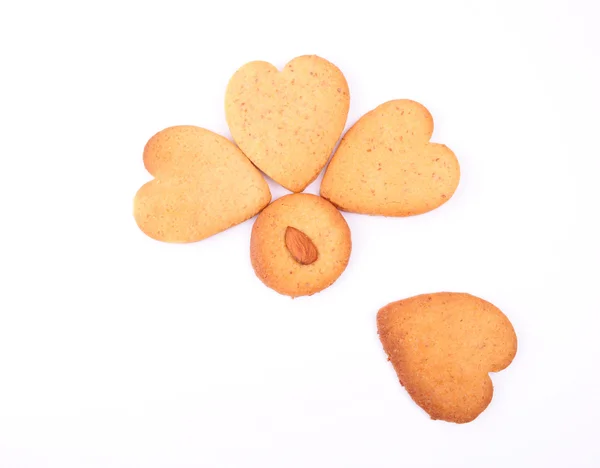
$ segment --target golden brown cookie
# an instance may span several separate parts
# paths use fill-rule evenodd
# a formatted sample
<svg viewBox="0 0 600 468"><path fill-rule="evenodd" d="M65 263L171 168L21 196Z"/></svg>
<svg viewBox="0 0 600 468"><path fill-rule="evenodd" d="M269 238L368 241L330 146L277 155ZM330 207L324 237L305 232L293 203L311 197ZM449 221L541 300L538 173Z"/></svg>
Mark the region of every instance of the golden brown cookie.
<svg viewBox="0 0 600 468"><path fill-rule="evenodd" d="M173 126L158 132L146 144L143 155L144 165L155 178L138 189L134 201L134 217L140 229L151 238L165 242L184 243L199 241L247 220L264 208L271 201L271 194L267 183L262 175L235 145L224 137L202 128L191 126Z"/></svg>
<svg viewBox="0 0 600 468"><path fill-rule="evenodd" d="M297 57L288 63L281 72L269 63L262 61L251 62L241 67L231 78L226 91L225 104L226 117L233 139L250 160L267 175L287 189L293 192L301 192L315 179L327 162L344 129L349 109L349 91L345 77L337 67L321 57L311 55Z"/></svg>
<svg viewBox="0 0 600 468"><path fill-rule="evenodd" d="M345 135L326 170L321 187L321 195L342 210L357 213L401 217L421 214L432 210L447 202L457 189L460 177L460 166L454 154L447 146L429 142L433 132L433 120L428 110L419 103L409 100L393 100L380 105L360 118Z"/></svg>
<svg viewBox="0 0 600 468"><path fill-rule="evenodd" d="M343 216L331 203L316 195L300 193L287 195L275 201L259 214L252 229L250 253L252 265L258 278L266 285L281 294L293 297L312 295L328 287L336 281L346 268L351 252L351 235L350 230Z"/></svg>
<svg viewBox="0 0 600 468"><path fill-rule="evenodd" d="M413 400L434 419L458 423L470 422L486 409L492 400L493 388L489 373L503 370L512 362L517 350L517 338L512 325L508 319L497 307L482 299L468 294L444 292L417 296L391 303L379 310L377 317L377 328L383 347L399 378Z"/></svg>

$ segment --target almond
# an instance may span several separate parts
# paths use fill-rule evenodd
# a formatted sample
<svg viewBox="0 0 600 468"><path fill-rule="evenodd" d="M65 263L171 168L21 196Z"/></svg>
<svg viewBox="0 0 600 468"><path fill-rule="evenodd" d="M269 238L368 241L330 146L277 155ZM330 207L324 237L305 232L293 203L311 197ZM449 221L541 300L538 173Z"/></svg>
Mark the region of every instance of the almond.
<svg viewBox="0 0 600 468"><path fill-rule="evenodd" d="M294 259L299 263L303 265L308 265L314 263L318 257L318 252L315 246L308 236L301 231L293 227L287 226L285 234L285 243L288 250Z"/></svg>

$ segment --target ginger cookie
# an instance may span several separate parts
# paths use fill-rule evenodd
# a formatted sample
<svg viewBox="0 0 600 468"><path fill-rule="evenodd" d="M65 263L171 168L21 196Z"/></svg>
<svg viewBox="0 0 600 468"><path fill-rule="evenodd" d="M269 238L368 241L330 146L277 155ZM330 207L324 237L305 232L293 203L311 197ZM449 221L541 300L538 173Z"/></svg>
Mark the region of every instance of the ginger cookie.
<svg viewBox="0 0 600 468"><path fill-rule="evenodd" d="M466 423L472 421L486 409L492 400L493 388L489 373L503 370L512 362L517 350L517 338L511 322L498 308L483 299L464 293L443 292L417 296L391 303L379 310L377 317L378 333L384 349L398 376L399 380L414 401L434 419L457 423Z"/></svg>
<svg viewBox="0 0 600 468"><path fill-rule="evenodd" d="M143 159L145 167L154 178L139 189L134 198L134 218L140 229L151 238L161 241L175 243L186 243L199 241L247 220L262 210L271 200L271 194L267 183L262 175L235 145L224 137L205 129L193 126L173 126L160 131L149 140L144 148Z"/></svg>
<svg viewBox="0 0 600 468"><path fill-rule="evenodd" d="M342 210L357 213L395 217L403 217L426 213L446 203L457 189L460 177L460 167L455 155L446 145L429 142L433 132L433 119L428 110L419 103L409 100L393 100L380 105L360 118L344 136L325 172L321 187L321 195Z"/></svg>
<svg viewBox="0 0 600 468"><path fill-rule="evenodd" d="M226 90L225 103L226 119L234 141L251 161L269 177L292 192L301 192L315 179L326 164L345 127L350 101L348 85L342 72L329 61L315 55L299 56L287 63L281 72L271 64L263 61L250 62L237 70L230 80Z"/></svg>
<svg viewBox="0 0 600 468"><path fill-rule="evenodd" d="M257 276L265 285L283 295L294 297L312 295L328 287L336 281L346 268L351 252L351 235L349 227L341 213L330 203L319 196L301 193L287 195L275 201L260 213L256 220L252 230L250 252L252 265Z"/></svg>

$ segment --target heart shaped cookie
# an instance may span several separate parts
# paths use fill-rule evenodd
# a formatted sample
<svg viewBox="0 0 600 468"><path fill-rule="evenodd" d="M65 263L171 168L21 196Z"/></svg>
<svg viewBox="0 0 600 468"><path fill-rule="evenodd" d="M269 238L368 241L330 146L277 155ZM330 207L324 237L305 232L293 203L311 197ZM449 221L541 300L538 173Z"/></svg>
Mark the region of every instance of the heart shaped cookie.
<svg viewBox="0 0 600 468"><path fill-rule="evenodd" d="M428 110L419 103L409 100L393 100L380 105L360 118L344 136L325 173L321 187L321 195L342 210L357 213L400 217L421 214L432 210L447 202L457 189L460 177L460 166L454 154L447 146L429 142L433 131L433 120Z"/></svg>
<svg viewBox="0 0 600 468"><path fill-rule="evenodd" d="M281 73L270 63L259 61L251 62L241 67L231 78L226 91L225 102L226 119L234 141L251 161L268 176L292 192L301 192L315 179L326 164L345 127L350 102L348 86L345 77L335 65L320 57L313 55L297 57L285 65Z"/></svg>
<svg viewBox="0 0 600 468"><path fill-rule="evenodd" d="M262 210L271 201L271 194L267 183L262 175L235 145L224 137L205 129L193 126L173 126L158 132L146 144L143 157L145 167L155 178L141 187L136 194L134 201L134 217L139 228L150 237L164 242L185 243L199 241L247 220Z"/></svg>
<svg viewBox="0 0 600 468"><path fill-rule="evenodd" d="M506 316L496 307L483 299L464 293L437 293L420 295L392 303L379 310L377 317L377 326L380 339L401 383L414 401L434 419L458 423L470 422L486 409L492 400L493 388L489 373L503 370L513 361L517 350L517 339L512 325Z"/></svg>

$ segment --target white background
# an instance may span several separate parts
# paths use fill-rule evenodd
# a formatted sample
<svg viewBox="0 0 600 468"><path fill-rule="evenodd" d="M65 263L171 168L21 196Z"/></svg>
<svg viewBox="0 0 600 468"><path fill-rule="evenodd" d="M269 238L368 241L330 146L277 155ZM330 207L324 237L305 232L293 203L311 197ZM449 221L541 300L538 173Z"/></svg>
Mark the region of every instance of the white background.
<svg viewBox="0 0 600 468"><path fill-rule="evenodd" d="M246 1L237 3L216 0L209 2L2 2L0 9L0 467L263 467L600 467L599 217L600 3L596 1L370 1L355 3ZM352 91L348 125L385 100L410 97L428 106L436 122L433 140L451 146L461 162L462 178L457 194L440 210L407 220L348 215L354 247L349 267L335 285L316 296L291 300L268 289L254 276L249 259L250 221L195 245L169 245L154 241L139 232L132 215L132 199L139 186L150 179L141 162L144 143L157 131L170 125L193 124L230 136L224 118L224 91L231 73L249 60L262 59L281 67L297 55L316 53L340 66ZM376 336L375 312L390 301L435 291L465 291L492 301L510 317L519 337L519 351L511 367L493 377L496 393L490 407L474 422L463 426L430 420L400 386ZM287 192L272 183L274 199ZM320 179L306 191L317 194Z"/></svg>

